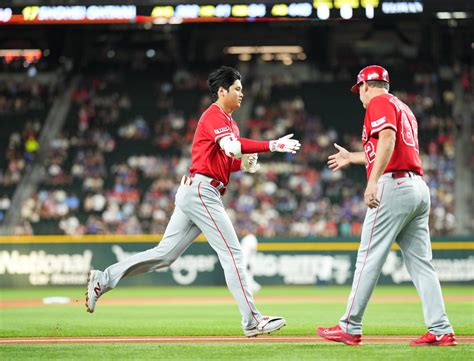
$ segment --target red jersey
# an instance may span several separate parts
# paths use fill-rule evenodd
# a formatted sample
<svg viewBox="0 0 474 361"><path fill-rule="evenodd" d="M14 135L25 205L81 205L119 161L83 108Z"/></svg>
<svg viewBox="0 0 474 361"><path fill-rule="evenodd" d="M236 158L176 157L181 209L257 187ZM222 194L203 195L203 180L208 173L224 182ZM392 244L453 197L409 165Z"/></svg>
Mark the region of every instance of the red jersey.
<svg viewBox="0 0 474 361"><path fill-rule="evenodd" d="M192 148L192 163L189 170L191 174L197 173L202 174L215 179L227 185L229 181L230 172L240 170L241 160L228 157L220 147L217 141L224 136L233 135L238 138L240 134L237 124L230 115L221 110L219 106L214 103L201 115L194 136Z"/></svg>
<svg viewBox="0 0 474 361"><path fill-rule="evenodd" d="M389 128L393 129L396 133L396 140L393 153L384 173L400 171L408 171L413 172L419 175L423 175L422 165L419 157L418 134L418 126L415 116L407 105L391 94L383 94L372 99L367 106L362 135L362 143L364 148L366 163L367 179L370 176L375 158L378 140L378 134L381 130Z"/></svg>

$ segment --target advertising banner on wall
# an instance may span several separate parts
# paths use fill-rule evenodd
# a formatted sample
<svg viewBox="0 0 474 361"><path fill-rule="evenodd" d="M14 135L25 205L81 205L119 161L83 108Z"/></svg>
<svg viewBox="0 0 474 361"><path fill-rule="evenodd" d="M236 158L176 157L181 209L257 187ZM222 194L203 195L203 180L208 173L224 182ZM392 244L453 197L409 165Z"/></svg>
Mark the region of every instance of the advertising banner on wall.
<svg viewBox="0 0 474 361"><path fill-rule="evenodd" d="M140 236L113 236L107 240L87 236L80 238L72 238L63 236L21 237L3 237L0 241L0 287L62 286L85 285L87 278L87 272L91 269L103 269L136 253L154 247L158 236L145 235L140 242ZM270 284L306 285L313 284L351 284L355 265L358 244L356 240L340 239L303 239L266 239L260 241L257 254L251 266L256 280L263 285ZM121 284L158 285L225 285L224 275L217 256L204 238L200 238L179 258L171 266L144 275L124 279ZM474 242L466 238L441 238L433 241L433 262L441 282L474 283ZM394 246L383 267L379 282L385 284L399 284L411 282L400 251Z"/></svg>

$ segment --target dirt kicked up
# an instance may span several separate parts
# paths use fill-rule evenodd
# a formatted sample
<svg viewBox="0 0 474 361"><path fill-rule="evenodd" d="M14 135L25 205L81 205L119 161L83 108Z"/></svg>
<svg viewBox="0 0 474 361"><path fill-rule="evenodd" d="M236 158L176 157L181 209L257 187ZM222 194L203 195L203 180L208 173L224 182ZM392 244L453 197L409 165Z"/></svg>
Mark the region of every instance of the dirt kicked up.
<svg viewBox="0 0 474 361"><path fill-rule="evenodd" d="M240 336L168 336L164 337L160 336L155 337L153 336L123 336L119 337L115 336L109 337L38 337L16 338L0 338L0 345L13 344L97 344L120 343L266 343L329 343L328 341L316 336L263 336L252 338L248 338ZM400 343L407 344L412 340L417 338L417 336L368 336L363 338L363 344L374 343ZM459 344L474 344L474 336L456 336L457 340Z"/></svg>

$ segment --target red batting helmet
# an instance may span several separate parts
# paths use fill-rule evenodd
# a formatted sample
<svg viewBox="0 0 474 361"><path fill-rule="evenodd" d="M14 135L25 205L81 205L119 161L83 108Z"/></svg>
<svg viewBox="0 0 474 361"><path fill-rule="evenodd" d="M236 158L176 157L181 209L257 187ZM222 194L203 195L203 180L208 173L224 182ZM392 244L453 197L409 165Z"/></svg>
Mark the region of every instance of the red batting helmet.
<svg viewBox="0 0 474 361"><path fill-rule="evenodd" d="M355 85L350 89L354 93L359 93L359 88L362 82L371 80L384 81L388 83L390 82L389 77L388 71L382 67L377 65L371 65L362 69L359 73L357 77L357 81Z"/></svg>

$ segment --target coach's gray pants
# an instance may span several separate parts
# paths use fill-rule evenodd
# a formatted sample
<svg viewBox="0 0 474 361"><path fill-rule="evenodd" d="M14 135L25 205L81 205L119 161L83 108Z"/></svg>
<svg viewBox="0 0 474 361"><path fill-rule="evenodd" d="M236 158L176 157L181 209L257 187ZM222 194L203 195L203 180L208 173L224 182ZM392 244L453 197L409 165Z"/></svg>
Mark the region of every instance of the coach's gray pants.
<svg viewBox="0 0 474 361"><path fill-rule="evenodd" d="M351 293L348 301L346 313L341 318L339 324L344 331L351 334L362 334L362 318L385 261L394 242L400 246L405 264L421 299L423 308L424 318L429 331L434 334L443 334L453 332L445 311L440 284L434 268L431 262L432 254L428 222L430 210L430 196L428 187L422 178L416 175L409 177L393 179L389 173L381 177L378 184L378 193L380 201L380 207L373 209L368 209L364 222Z"/></svg>
<svg viewBox="0 0 474 361"><path fill-rule="evenodd" d="M232 224L224 208L219 191L209 184L210 178L197 174L190 185L181 184L176 195L176 206L164 234L163 238L155 248L136 254L125 260L112 265L104 271L105 283L108 289L114 288L122 278L141 274L171 265L191 244L196 237L202 232L207 239L212 248L216 251L225 274L227 285L237 302L242 318L242 325L244 329L251 329L261 320L262 316L257 310L247 283L242 251L236 234Z"/></svg>

